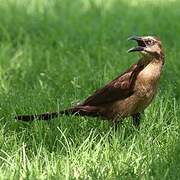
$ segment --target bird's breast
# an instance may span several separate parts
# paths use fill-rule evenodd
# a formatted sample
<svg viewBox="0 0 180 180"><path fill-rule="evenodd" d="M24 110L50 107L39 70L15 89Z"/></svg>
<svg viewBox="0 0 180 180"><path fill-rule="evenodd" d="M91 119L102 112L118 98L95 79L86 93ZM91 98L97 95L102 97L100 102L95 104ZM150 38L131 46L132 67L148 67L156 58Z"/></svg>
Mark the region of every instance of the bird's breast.
<svg viewBox="0 0 180 180"><path fill-rule="evenodd" d="M157 88L157 86L159 82L160 77L162 69L162 63L160 62L151 62L153 63L149 63L138 75L136 79L135 85L134 89L136 90L134 91L143 95L149 94L153 93Z"/></svg>
<svg viewBox="0 0 180 180"><path fill-rule="evenodd" d="M160 62L153 62L149 64L138 74L134 88L135 96L137 107L137 111L139 111L143 110L150 104L157 92L157 90L161 73L162 69L162 63Z"/></svg>

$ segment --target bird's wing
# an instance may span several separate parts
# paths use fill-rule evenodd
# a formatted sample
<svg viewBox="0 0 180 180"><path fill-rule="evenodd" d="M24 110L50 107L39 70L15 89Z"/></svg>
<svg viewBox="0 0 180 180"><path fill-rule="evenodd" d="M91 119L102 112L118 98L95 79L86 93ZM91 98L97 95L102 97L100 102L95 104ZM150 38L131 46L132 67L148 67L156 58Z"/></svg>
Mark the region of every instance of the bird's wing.
<svg viewBox="0 0 180 180"><path fill-rule="evenodd" d="M139 69L137 64L134 64L132 67L122 74L105 86L104 87L97 90L81 104L79 105L82 106L96 106L101 105L112 102L118 100L123 99L129 96L133 93L132 85L133 74L135 74L138 70Z"/></svg>

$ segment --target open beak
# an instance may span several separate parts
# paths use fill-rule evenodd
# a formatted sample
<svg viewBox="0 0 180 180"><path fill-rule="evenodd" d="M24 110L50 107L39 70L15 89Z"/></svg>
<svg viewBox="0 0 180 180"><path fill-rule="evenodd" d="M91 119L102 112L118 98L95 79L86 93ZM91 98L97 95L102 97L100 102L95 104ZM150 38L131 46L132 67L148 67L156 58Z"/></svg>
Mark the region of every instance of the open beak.
<svg viewBox="0 0 180 180"><path fill-rule="evenodd" d="M131 48L127 51L128 53L131 52L140 51L144 51L145 46L146 48L146 43L145 45L144 41L142 37L134 36L132 36L127 39L129 40L135 40L137 42L138 46Z"/></svg>

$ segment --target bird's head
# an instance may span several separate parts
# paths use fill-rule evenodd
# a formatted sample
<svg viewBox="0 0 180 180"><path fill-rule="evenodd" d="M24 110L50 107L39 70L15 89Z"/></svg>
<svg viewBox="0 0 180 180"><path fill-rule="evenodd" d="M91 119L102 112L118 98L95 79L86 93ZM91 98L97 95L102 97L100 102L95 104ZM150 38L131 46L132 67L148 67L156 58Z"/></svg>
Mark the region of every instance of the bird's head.
<svg viewBox="0 0 180 180"><path fill-rule="evenodd" d="M128 50L128 52L135 52L135 51L139 52L144 56L146 57L159 58L163 56L163 52L161 42L158 38L151 36L133 36L127 39L130 40L135 40L137 43L139 45Z"/></svg>

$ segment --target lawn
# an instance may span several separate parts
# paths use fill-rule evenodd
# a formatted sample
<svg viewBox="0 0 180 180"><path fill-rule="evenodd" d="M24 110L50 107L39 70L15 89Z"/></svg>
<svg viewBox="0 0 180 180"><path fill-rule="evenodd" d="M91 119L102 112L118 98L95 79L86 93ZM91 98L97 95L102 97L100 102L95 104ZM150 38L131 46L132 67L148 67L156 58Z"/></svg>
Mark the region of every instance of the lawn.
<svg viewBox="0 0 180 180"><path fill-rule="evenodd" d="M123 0L30 0L0 0L0 179L124 179L180 179L180 142L179 138L180 114L180 22L180 0L133 0L129 1ZM141 126L139 130L133 128L131 119L127 118L115 131L110 123L95 118L66 116L60 117L48 122L36 121L29 123L19 122L14 119L15 114L29 114L60 110L82 101L96 89L102 86L117 76L138 60L138 53L128 54L126 50L133 46L133 42L128 42L127 38L132 35L154 35L161 38L165 53L165 64L158 95L151 105L146 110L141 122Z"/></svg>

